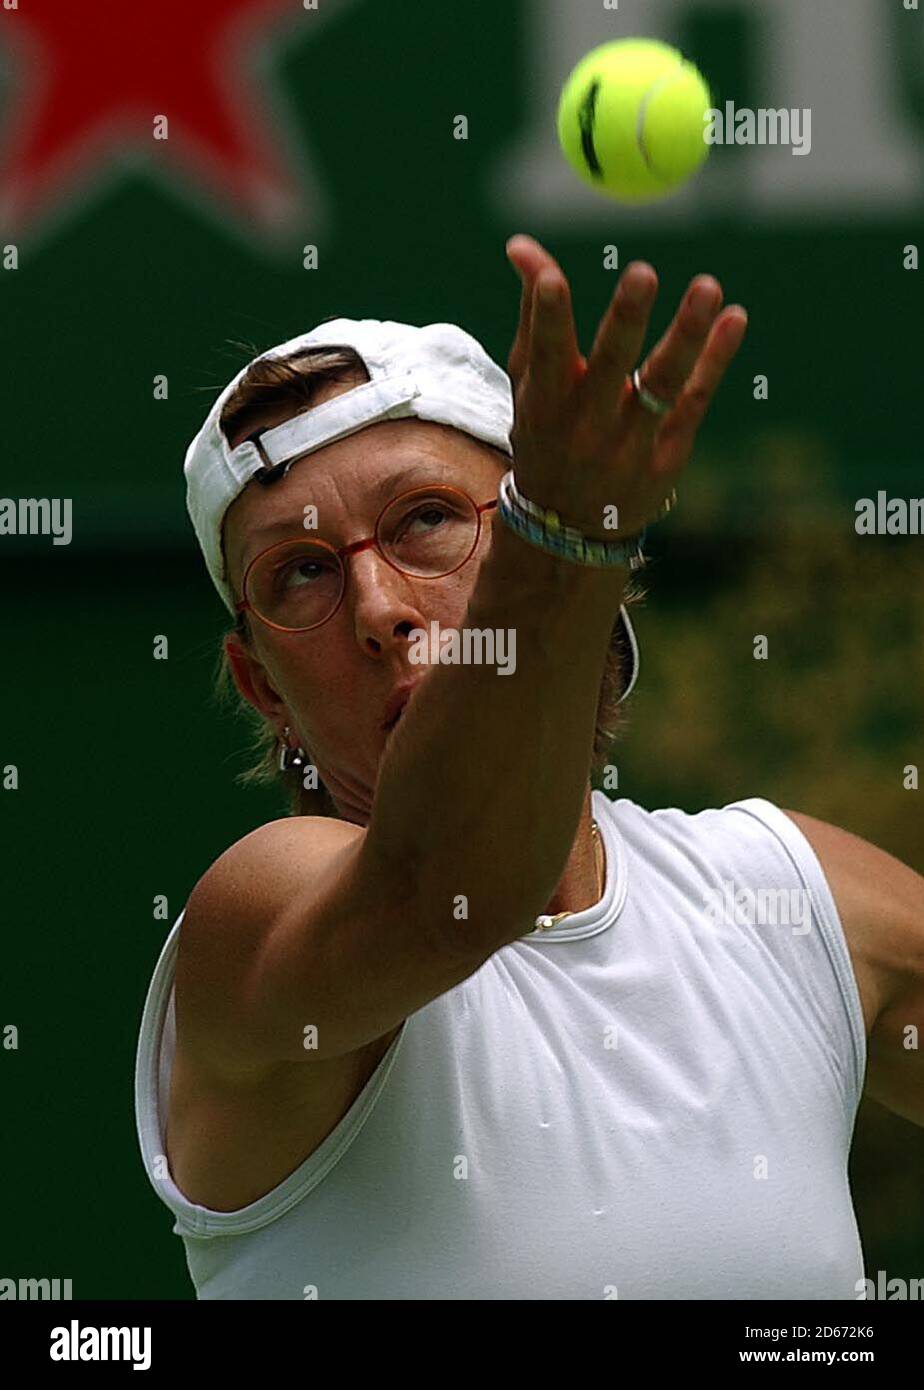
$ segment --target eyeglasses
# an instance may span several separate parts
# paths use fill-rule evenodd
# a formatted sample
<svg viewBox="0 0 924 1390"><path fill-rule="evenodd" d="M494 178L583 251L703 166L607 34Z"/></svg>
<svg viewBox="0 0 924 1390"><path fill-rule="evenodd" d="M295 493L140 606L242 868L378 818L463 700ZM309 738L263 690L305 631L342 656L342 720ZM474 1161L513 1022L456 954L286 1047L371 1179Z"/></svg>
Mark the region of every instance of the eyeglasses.
<svg viewBox="0 0 924 1390"><path fill-rule="evenodd" d="M338 549L322 539L292 538L276 543L257 555L248 565L243 582L243 598L235 605L239 623L245 610L273 629L288 632L307 632L323 625L335 614L345 594L347 582L346 559L373 547L394 570L415 578L441 578L453 573L469 560L479 544L483 513L497 506L497 498L478 505L466 492L448 485L436 484L416 488L390 500L380 512L372 535Z"/></svg>

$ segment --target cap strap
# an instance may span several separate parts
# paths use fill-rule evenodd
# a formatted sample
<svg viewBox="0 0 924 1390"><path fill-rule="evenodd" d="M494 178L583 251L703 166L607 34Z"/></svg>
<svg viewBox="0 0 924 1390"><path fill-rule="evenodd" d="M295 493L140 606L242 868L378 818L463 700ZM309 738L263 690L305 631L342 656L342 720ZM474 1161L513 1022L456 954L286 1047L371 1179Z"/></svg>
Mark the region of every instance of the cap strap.
<svg viewBox="0 0 924 1390"><path fill-rule="evenodd" d="M254 474L263 482L282 474L292 461L328 443L345 436L379 419L410 417L409 403L421 394L412 372L391 377L377 378L330 399L276 426L261 432L230 453L231 463L250 464L246 471L254 476L251 450L255 447L263 463Z"/></svg>

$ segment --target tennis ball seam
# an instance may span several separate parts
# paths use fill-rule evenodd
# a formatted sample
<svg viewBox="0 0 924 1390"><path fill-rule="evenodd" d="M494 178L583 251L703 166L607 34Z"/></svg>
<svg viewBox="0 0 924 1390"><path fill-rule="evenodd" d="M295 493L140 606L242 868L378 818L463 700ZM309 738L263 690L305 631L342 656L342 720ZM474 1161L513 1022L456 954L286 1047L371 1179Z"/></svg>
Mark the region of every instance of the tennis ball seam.
<svg viewBox="0 0 924 1390"><path fill-rule="evenodd" d="M684 72L688 65L682 57L674 69L664 74L653 83L642 96L637 114L636 129L636 144L648 171L663 183L669 182L667 177L659 171L653 161L645 139L645 124L649 107L654 98L668 85L676 81Z"/></svg>
<svg viewBox="0 0 924 1390"><path fill-rule="evenodd" d="M603 171L596 150L594 141L597 97L601 84L600 78L595 76L591 80L578 106L578 119L582 152L589 171L597 178L603 178Z"/></svg>

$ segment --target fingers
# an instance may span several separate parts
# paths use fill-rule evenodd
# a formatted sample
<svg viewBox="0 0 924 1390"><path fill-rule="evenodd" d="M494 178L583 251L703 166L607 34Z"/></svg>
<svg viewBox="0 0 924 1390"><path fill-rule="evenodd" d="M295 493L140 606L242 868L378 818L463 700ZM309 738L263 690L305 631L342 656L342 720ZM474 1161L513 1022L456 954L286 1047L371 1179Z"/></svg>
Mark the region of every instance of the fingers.
<svg viewBox="0 0 924 1390"><path fill-rule="evenodd" d="M507 363L510 375L516 382L528 367L541 404L553 405L573 381L576 371L584 367L577 342L568 283L556 261L533 238L518 234L507 241L507 254L522 279L520 318L514 344Z"/></svg>
<svg viewBox="0 0 924 1390"><path fill-rule="evenodd" d="M530 337L530 354L528 362L531 388L535 390L534 402L542 408L542 413L557 411L563 398L573 384L579 351L576 338L569 286L562 277L544 270L537 279L533 301L533 313Z"/></svg>
<svg viewBox="0 0 924 1390"><path fill-rule="evenodd" d="M518 261L509 256L521 279L521 292L520 315L514 343L508 358L508 372L515 383L525 370L529 357L529 348L532 320L535 276L524 273ZM507 242L508 256L511 242Z"/></svg>
<svg viewBox="0 0 924 1390"><path fill-rule="evenodd" d="M673 401L679 396L698 359L722 304L723 292L717 280L707 275L700 275L693 280L669 328L647 358L640 371L640 378L646 388L661 399Z"/></svg>
<svg viewBox="0 0 924 1390"><path fill-rule="evenodd" d="M627 266L621 277L606 313L600 323L590 356L584 386L588 410L594 421L604 427L612 422L626 374L634 367L642 347L650 313L658 287L657 274L649 264L639 261Z"/></svg>
<svg viewBox="0 0 924 1390"><path fill-rule="evenodd" d="M711 402L729 366L739 349L746 333L748 322L747 312L738 304L727 308L714 322L705 345L672 411L659 421L652 417L660 427L657 436L655 465L658 473L673 473L682 468L690 456L697 432L702 423Z"/></svg>
<svg viewBox="0 0 924 1390"><path fill-rule="evenodd" d="M508 372L515 382L525 371L529 358L536 279L543 266L559 269L554 261L535 239L523 234L516 234L508 239L505 249L509 260L520 277L522 286L519 322L513 346L508 359Z"/></svg>
<svg viewBox="0 0 924 1390"><path fill-rule="evenodd" d="M515 340L508 358L508 374L515 383L525 371L528 360L532 318L532 306L534 294L533 282L524 279L522 284L520 314Z"/></svg>
<svg viewBox="0 0 924 1390"><path fill-rule="evenodd" d="M552 262L552 258L542 245L534 238L523 233L516 233L507 240L505 247L509 258L520 274L526 274L532 279L545 264Z"/></svg>
<svg viewBox="0 0 924 1390"><path fill-rule="evenodd" d="M687 461L708 407L745 335L748 315L739 305L722 310L723 290L716 278L705 274L693 278L670 326L640 367L640 379L651 394L674 405L666 414L656 414L635 398L628 376L640 356L659 281L651 264L633 261L624 272L599 327L588 362L581 357L576 337L569 284L557 263L534 238L519 233L508 240L506 251L522 282L519 326L508 364L511 378L528 377L528 416L531 432L542 438L572 418L577 405L581 450L600 437L616 438L621 457L643 463L650 476L678 473Z"/></svg>
<svg viewBox="0 0 924 1390"><path fill-rule="evenodd" d="M710 275L700 275L692 280L670 326L639 369L640 380L647 390L665 402L676 403L703 349L722 303L723 291L717 280ZM618 398L617 418L631 429L636 443L645 448L651 445L667 417L656 413L642 404L636 397L630 383L626 381Z"/></svg>

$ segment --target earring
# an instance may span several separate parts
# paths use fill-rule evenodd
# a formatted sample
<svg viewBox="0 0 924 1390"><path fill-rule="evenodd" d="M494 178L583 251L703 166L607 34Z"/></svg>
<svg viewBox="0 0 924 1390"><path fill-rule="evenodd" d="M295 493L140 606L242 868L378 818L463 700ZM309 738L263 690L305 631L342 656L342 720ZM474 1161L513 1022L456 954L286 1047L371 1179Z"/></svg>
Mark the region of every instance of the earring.
<svg viewBox="0 0 924 1390"><path fill-rule="evenodd" d="M301 769L308 761L308 755L303 747L292 748L287 741L290 731L289 727L285 726L280 742L279 770L288 771L292 769Z"/></svg>

